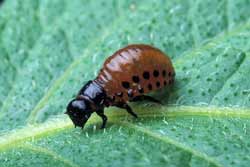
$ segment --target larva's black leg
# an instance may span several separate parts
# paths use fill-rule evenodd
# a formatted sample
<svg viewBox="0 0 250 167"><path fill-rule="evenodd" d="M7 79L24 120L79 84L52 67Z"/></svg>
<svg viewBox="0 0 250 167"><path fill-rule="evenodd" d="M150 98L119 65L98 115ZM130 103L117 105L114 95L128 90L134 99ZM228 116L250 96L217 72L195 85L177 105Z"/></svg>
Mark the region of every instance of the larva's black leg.
<svg viewBox="0 0 250 167"><path fill-rule="evenodd" d="M146 100L152 102L160 104L162 104L161 101L158 100L150 96L145 95L142 95L134 97L131 101L133 102Z"/></svg>
<svg viewBox="0 0 250 167"><path fill-rule="evenodd" d="M104 110L103 109L101 110L96 111L97 115L98 115L102 118L103 122L101 128L102 129L104 129L106 125L107 120L107 116L105 115L104 114Z"/></svg>
<svg viewBox="0 0 250 167"><path fill-rule="evenodd" d="M137 114L133 112L132 108L126 103L119 103L114 106L121 108L126 109L127 112L136 118L138 118Z"/></svg>

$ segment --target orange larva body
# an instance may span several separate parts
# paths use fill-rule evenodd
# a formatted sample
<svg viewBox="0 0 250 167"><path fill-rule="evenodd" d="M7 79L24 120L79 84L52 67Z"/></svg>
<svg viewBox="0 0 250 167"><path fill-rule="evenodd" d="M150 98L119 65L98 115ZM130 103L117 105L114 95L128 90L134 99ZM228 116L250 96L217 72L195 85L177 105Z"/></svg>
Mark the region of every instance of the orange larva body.
<svg viewBox="0 0 250 167"><path fill-rule="evenodd" d="M138 44L140 45L130 45L116 52L106 60L97 78L85 84L81 89L75 99L71 100L68 104L66 114L68 114L75 125L83 128L85 124L93 112L96 112L103 120L102 128L104 128L107 122L107 118L104 113L104 107L115 106L124 109L137 119L137 115L127 103L129 101L135 101L148 100L153 102L160 103L160 101L144 94L171 84L173 83L175 74L171 61L167 55L166 55L158 49L148 45Z"/></svg>
<svg viewBox="0 0 250 167"><path fill-rule="evenodd" d="M114 103L122 101L123 102L129 101L135 97L140 95L145 94L151 91L156 90L173 83L175 74L173 66L169 57L162 52L158 49L148 45L138 44L140 45L130 45L116 52L106 60L96 80L104 89L106 93L109 98L114 99Z"/></svg>

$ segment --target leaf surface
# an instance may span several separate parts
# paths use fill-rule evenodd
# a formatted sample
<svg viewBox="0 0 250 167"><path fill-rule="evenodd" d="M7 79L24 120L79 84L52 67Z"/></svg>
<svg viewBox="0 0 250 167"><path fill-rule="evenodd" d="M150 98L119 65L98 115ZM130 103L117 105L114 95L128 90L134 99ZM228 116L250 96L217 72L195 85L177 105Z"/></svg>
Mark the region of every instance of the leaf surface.
<svg viewBox="0 0 250 167"><path fill-rule="evenodd" d="M0 77L0 159L2 166L49 166L54 165L59 166L248 166L250 159L249 153L250 149L249 134L250 81L247 77L250 71L250 40L249 1L218 0L206 1L202 0L152 1L82 1L50 0L40 1L27 0L23 1L10 1L2 3L0 14ZM176 81L173 87L153 93L155 97L161 99L164 105L160 106L145 102L131 105L139 116L139 120L134 120L123 111L115 108L105 109L109 118L108 126L104 131L98 129L101 123L100 119L95 116L88 123L85 130L74 129L72 124L68 118L62 114L68 102L77 92L85 82L94 78L97 74L105 59L118 49L130 43L144 43L153 45L161 49L171 57L176 71Z"/></svg>

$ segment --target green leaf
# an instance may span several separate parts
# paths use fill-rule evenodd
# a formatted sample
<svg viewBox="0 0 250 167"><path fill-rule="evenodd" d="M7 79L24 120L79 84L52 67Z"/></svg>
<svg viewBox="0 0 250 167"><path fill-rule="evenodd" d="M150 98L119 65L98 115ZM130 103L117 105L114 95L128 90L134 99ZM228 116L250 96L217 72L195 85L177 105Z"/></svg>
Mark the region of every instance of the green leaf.
<svg viewBox="0 0 250 167"><path fill-rule="evenodd" d="M248 166L250 159L250 130L250 82L248 78L250 71L250 23L248 19L250 14L250 0L235 1L231 0L191 0L163 1L153 0L138 1L128 0L117 1L113 0L87 1L46 0L40 1L28 0L18 1L5 1L0 8L0 113L0 166L144 166ZM106 130L100 130L101 120L96 115L92 117L83 131L73 128L72 122L63 113L67 104L86 81L94 79L106 58L118 49L130 43L142 43L154 45L169 55L173 61L176 72L176 81L173 87L156 92L151 94L163 102L162 106L146 102L131 104L134 109L139 115L139 119L135 120L125 112L116 108L105 109L109 119Z"/></svg>

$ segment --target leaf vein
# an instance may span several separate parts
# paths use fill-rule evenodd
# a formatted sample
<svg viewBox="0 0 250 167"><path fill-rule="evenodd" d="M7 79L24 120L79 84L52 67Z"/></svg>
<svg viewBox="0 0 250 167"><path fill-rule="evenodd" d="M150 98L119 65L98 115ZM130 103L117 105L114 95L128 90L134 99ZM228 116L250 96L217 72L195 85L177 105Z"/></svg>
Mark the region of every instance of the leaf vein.
<svg viewBox="0 0 250 167"><path fill-rule="evenodd" d="M0 106L0 110L2 110L1 115L0 113L0 118L2 117L4 112L3 112L8 106L8 104L12 96L16 85L20 83L18 82L17 81L17 76L19 75L17 75L21 70L23 68L22 65L24 65L25 61L30 57L30 55L29 51L30 51L35 47L42 37L43 35L43 33L39 33L40 35L36 38L38 39L34 41L30 47L30 49L26 51L28 52L26 53L28 53L22 61L20 67L21 68L18 68L13 65L11 61L11 65L15 67L15 73L13 81L12 81L10 90L9 90L7 95L5 99L2 104L2 106ZM37 17L35 17L39 24L40 24L41 28L43 28L40 18L38 14L38 12L34 15ZM61 20L62 19L58 19L54 22L57 22L53 24L46 29L50 29L48 28L55 26L53 25L57 25L59 24L55 24ZM64 14L61 14L60 17L63 17ZM39 7L37 7L37 12L39 9Z"/></svg>
<svg viewBox="0 0 250 167"><path fill-rule="evenodd" d="M70 167L79 167L78 165L69 160L64 157L63 157L60 155L59 155L55 152L51 150L50 150L47 148L42 147L29 144L25 144L18 146L18 147L33 151L34 152L41 153L45 155L49 156L55 160L59 161L66 165Z"/></svg>
<svg viewBox="0 0 250 167"><path fill-rule="evenodd" d="M118 122L114 121L114 123L126 126L127 127L134 130L135 131L140 132L148 136L161 141L167 144L173 145L178 148L187 152L191 153L191 154L204 160L215 166L220 167L224 166L222 165L213 158L204 153L198 151L188 146L184 145L179 142L174 140L167 136L163 136L151 131L148 129L135 125L132 124L128 122Z"/></svg>
<svg viewBox="0 0 250 167"><path fill-rule="evenodd" d="M246 59L247 55L246 57L245 52L243 58L240 59L238 67L229 74L229 75L222 85L218 90L210 101L209 104L213 103L213 102L218 94L222 91L226 84L237 72L240 68L242 64L243 64Z"/></svg>

